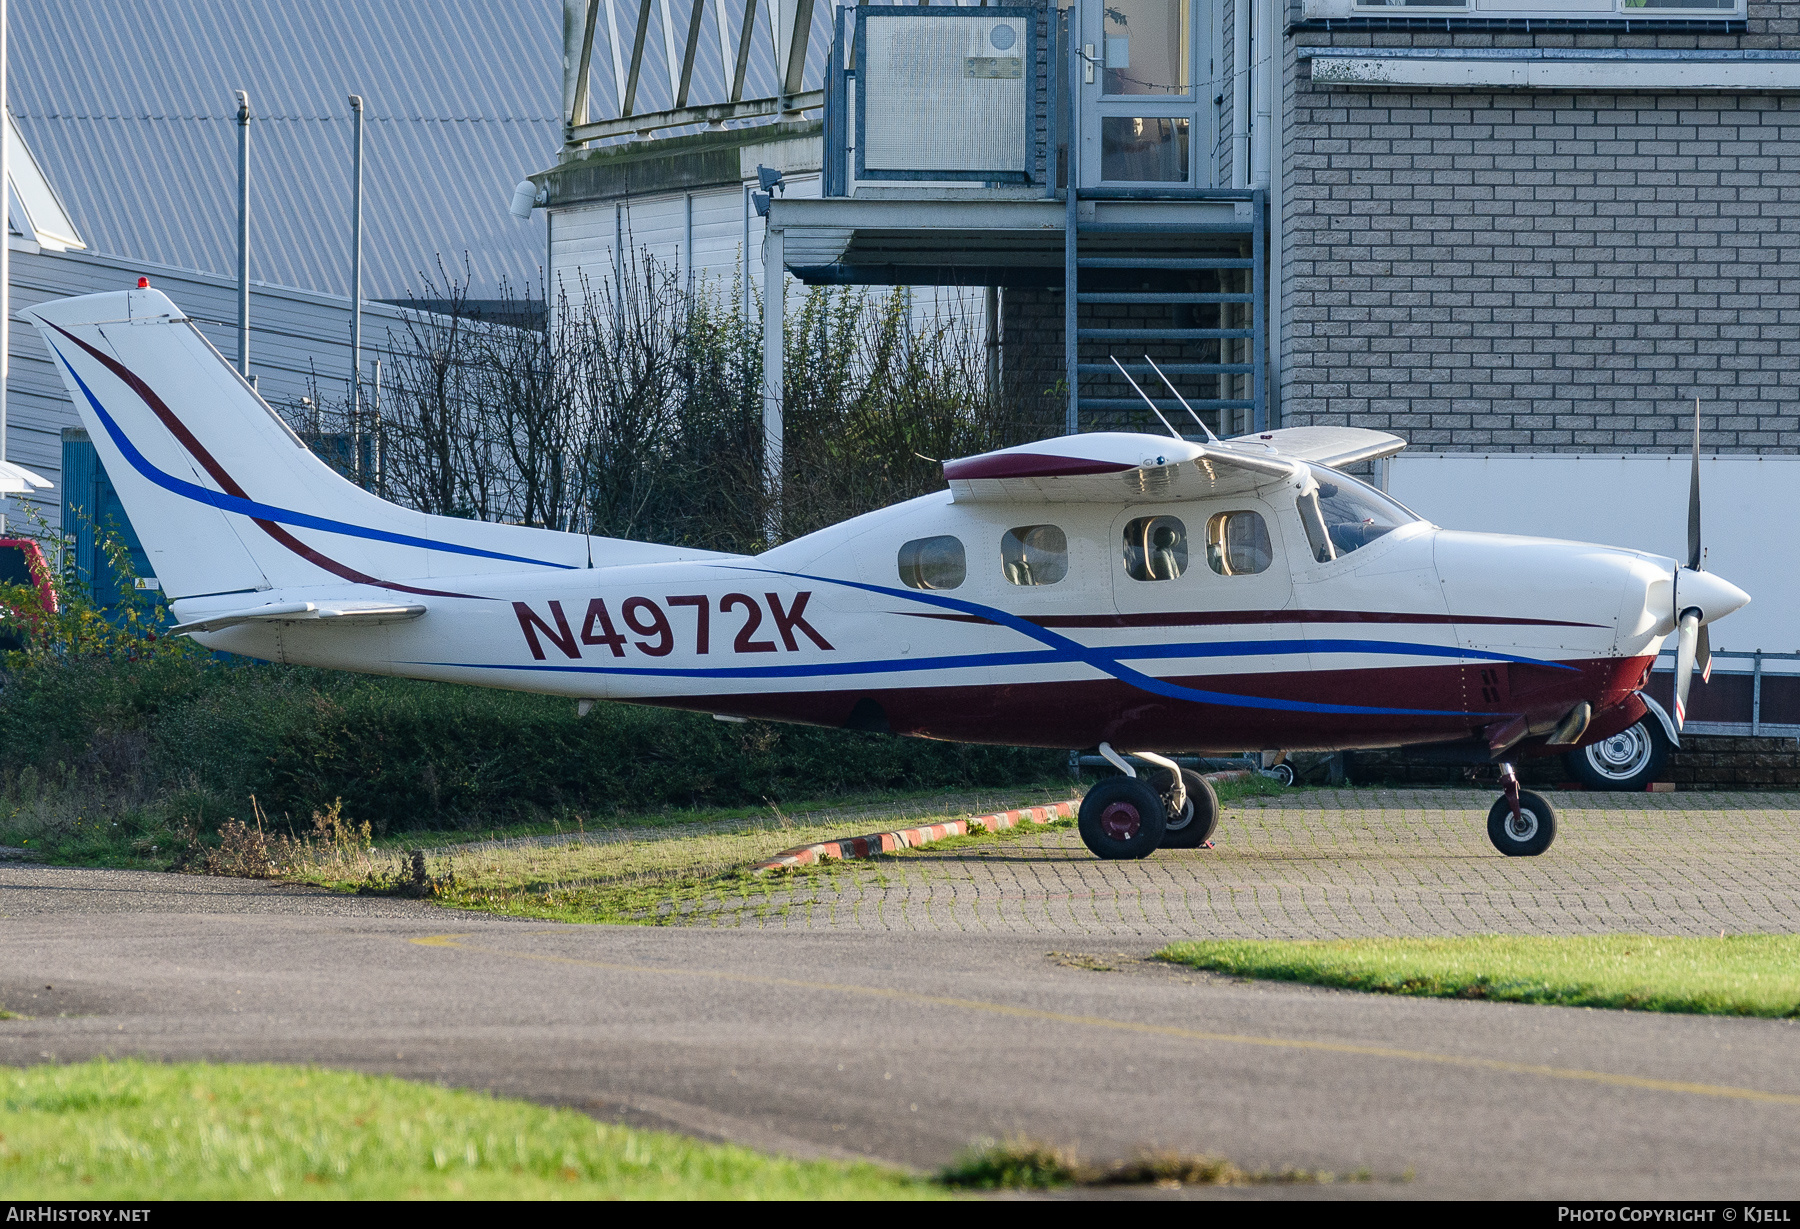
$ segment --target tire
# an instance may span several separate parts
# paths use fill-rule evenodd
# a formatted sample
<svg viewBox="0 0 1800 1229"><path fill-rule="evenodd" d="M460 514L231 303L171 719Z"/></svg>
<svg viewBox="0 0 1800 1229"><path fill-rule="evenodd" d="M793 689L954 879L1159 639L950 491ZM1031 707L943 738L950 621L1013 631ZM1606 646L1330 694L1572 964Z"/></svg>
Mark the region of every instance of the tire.
<svg viewBox="0 0 1800 1229"><path fill-rule="evenodd" d="M1660 721L1655 715L1647 713L1640 721L1611 737L1567 753L1565 763L1572 775L1589 788L1596 790L1641 792L1661 775L1671 748Z"/></svg>
<svg viewBox="0 0 1800 1229"><path fill-rule="evenodd" d="M1220 808L1216 792L1210 783L1200 774L1183 768L1182 777L1187 796L1185 805L1179 813L1171 806L1172 774L1165 770L1152 774L1147 782L1158 794L1163 804L1166 818L1161 848L1200 848L1208 842L1216 829Z"/></svg>
<svg viewBox="0 0 1800 1229"><path fill-rule="evenodd" d="M1488 834L1495 848L1507 856L1535 856L1550 848L1556 836L1556 817L1554 808L1536 792L1520 790L1520 810L1525 829L1522 833L1514 829L1511 809L1504 795L1491 807L1488 819Z"/></svg>
<svg viewBox="0 0 1800 1229"><path fill-rule="evenodd" d="M1146 857L1162 843L1166 827L1166 813L1159 795L1139 779L1120 776L1104 779L1091 788L1084 797L1079 814L1079 832L1086 846L1098 857L1106 860L1139 859Z"/></svg>
<svg viewBox="0 0 1800 1229"><path fill-rule="evenodd" d="M1284 788L1292 787L1296 780L1295 769L1289 764L1285 762L1264 771L1264 776L1275 781Z"/></svg>

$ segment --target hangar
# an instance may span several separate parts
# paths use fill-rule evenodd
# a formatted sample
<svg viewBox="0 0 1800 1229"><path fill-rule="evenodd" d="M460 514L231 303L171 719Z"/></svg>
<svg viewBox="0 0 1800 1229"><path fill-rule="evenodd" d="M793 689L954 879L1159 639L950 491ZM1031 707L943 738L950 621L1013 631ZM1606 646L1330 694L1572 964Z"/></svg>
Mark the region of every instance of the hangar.
<svg viewBox="0 0 1800 1229"><path fill-rule="evenodd" d="M553 4L499 7L476 0L247 6L214 0L173 0L153 6L82 4L10 6L8 98L12 115L11 306L15 311L46 299L127 287L143 275L189 309L221 353L237 356L237 107L234 90L248 91L251 117L250 371L271 403L290 409L322 390L342 392L350 377L351 93L366 99L362 293L364 386L403 316L397 304L440 298L445 269L461 280L474 307L538 283L543 259L543 228L508 217L505 197L520 173L558 148L561 130L556 87L557 13ZM63 481L64 431L79 431L77 418L38 338L16 324L11 333L4 457L53 481L27 497L56 526L66 505L96 509L106 503L105 473L82 456L77 491Z"/></svg>

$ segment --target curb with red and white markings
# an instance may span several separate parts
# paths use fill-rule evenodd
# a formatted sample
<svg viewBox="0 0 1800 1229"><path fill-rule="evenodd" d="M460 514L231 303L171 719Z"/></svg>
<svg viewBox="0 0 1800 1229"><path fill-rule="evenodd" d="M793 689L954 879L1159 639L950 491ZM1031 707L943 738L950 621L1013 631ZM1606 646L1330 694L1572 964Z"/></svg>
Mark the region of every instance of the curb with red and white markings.
<svg viewBox="0 0 1800 1229"><path fill-rule="evenodd" d="M752 873L811 865L822 861L864 859L900 849L916 847L954 836L967 835L973 826L994 832L1026 823L1046 824L1058 819L1077 818L1081 801L1077 799L1051 805L1004 812L971 818L813 844L790 849L752 867ZM1251 778L1255 773L1244 770L1226 770L1203 774L1205 779L1214 784Z"/></svg>
<svg viewBox="0 0 1800 1229"><path fill-rule="evenodd" d="M1026 823L1047 824L1059 819L1076 818L1080 801L1066 801L1049 806L1029 808L807 845L785 851L752 867L753 873L804 866L828 860L846 860L866 858L900 849L916 847L954 836L967 835L973 827L995 832Z"/></svg>

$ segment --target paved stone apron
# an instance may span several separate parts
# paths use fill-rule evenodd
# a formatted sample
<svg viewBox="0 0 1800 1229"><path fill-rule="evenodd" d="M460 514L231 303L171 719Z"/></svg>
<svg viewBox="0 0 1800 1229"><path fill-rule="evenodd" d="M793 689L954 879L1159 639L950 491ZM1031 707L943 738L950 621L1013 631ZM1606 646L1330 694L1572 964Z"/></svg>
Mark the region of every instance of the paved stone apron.
<svg viewBox="0 0 1800 1229"><path fill-rule="evenodd" d="M1506 858L1490 847L1484 823L1494 795L1484 790L1313 790L1226 805L1212 850L1162 851L1141 862L1101 862L1086 852L1072 826L958 849L919 849L770 882L765 890L703 902L688 916L691 923L816 929L912 930L1174 937L1315 938L1503 933L1630 932L1692 934L1800 931L1800 793L1550 794L1560 816L1554 849L1538 858Z"/></svg>

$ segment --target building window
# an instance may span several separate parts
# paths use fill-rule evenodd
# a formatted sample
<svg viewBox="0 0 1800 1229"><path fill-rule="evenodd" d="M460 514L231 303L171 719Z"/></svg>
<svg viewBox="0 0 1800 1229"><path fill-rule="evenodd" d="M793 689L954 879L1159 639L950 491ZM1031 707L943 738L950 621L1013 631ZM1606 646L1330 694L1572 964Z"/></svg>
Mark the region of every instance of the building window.
<svg viewBox="0 0 1800 1229"><path fill-rule="evenodd" d="M966 556L963 544L954 536L937 536L907 542L899 549L898 568L900 578L907 586L922 590L952 590L963 584L966 577Z"/></svg>
<svg viewBox="0 0 1800 1229"><path fill-rule="evenodd" d="M1268 569L1272 562L1272 545L1264 518L1256 511L1236 511L1217 514L1210 519L1207 526L1207 562L1215 573L1228 576L1257 574Z"/></svg>
<svg viewBox="0 0 1800 1229"><path fill-rule="evenodd" d="M1108 95L1185 95L1190 87L1188 14L1190 0L1109 0L1104 9L1103 92Z"/></svg>
<svg viewBox="0 0 1800 1229"><path fill-rule="evenodd" d="M1019 586L1043 586L1058 583L1066 576L1068 565L1067 539L1063 531L1054 525L1035 525L1010 529L1002 538L1003 572L1009 583Z"/></svg>
<svg viewBox="0 0 1800 1229"><path fill-rule="evenodd" d="M1136 519L1128 523L1124 532L1124 558L1127 575L1134 580L1143 581L1174 580L1185 572L1188 562L1188 553L1185 524L1171 515Z"/></svg>
<svg viewBox="0 0 1800 1229"><path fill-rule="evenodd" d="M1412 7L1451 9L1467 9L1469 0L1357 0L1358 8L1379 8Z"/></svg>
<svg viewBox="0 0 1800 1229"><path fill-rule="evenodd" d="M1101 118L1102 157L1101 166L1102 178L1107 181L1147 182L1186 182L1189 177L1189 119L1160 117L1108 117Z"/></svg>
<svg viewBox="0 0 1800 1229"><path fill-rule="evenodd" d="M1736 9L1738 0L1623 0L1623 8L1628 14L1635 10L1645 9L1732 10Z"/></svg>

